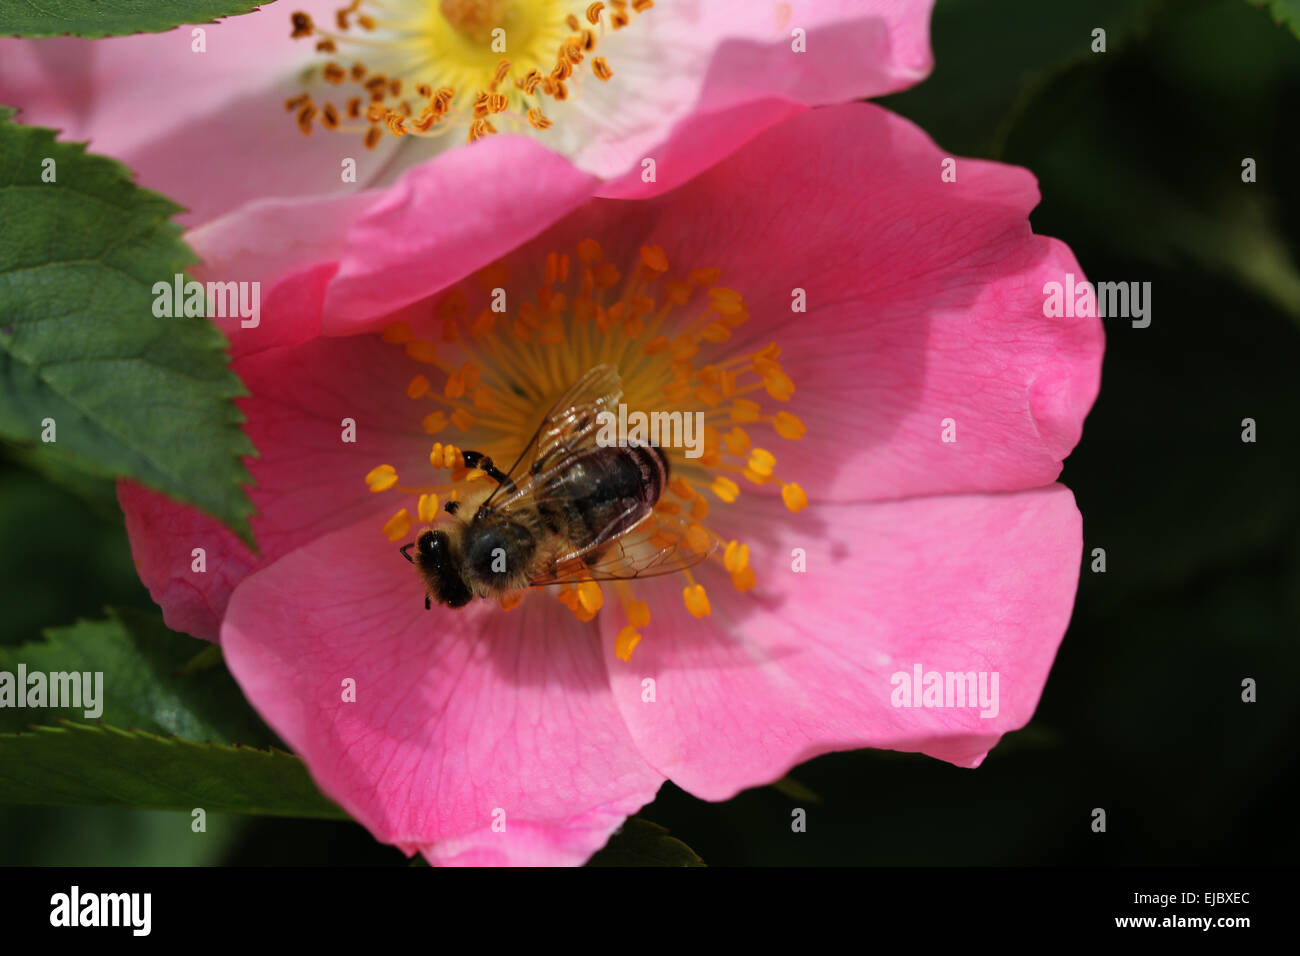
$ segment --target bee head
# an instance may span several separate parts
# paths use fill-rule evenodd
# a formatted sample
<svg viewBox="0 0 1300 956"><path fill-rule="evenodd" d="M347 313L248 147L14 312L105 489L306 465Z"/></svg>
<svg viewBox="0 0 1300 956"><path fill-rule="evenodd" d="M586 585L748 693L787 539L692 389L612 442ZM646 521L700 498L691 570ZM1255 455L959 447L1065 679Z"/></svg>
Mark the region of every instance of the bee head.
<svg viewBox="0 0 1300 956"><path fill-rule="evenodd" d="M432 588L439 603L452 608L462 607L471 600L472 594L456 567L451 540L446 532L429 530L421 534L417 541L418 555L417 564Z"/></svg>

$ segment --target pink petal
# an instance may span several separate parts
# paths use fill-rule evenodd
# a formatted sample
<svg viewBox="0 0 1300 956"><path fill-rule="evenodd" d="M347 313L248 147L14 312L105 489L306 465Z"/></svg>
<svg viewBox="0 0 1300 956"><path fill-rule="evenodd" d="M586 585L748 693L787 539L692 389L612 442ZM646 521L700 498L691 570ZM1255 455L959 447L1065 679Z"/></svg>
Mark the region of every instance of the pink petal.
<svg viewBox="0 0 1300 956"><path fill-rule="evenodd" d="M780 476L797 481L817 500L869 500L938 493L1029 488L1055 480L1098 390L1104 334L1099 320L1045 318L1043 282L1083 274L1066 245L1031 233L1027 216L1039 199L1033 177L1023 169L974 160L957 160L957 182L940 181L942 151L915 125L872 104L855 104L808 111L758 136L746 148L669 196L646 243L661 245L676 268L720 265L724 284L744 292L752 317L724 348L730 356L776 342L797 392L785 407L808 425L808 435L795 445L777 439ZM807 292L807 314L791 312L795 288ZM942 441L946 418L955 421L955 443Z"/></svg>
<svg viewBox="0 0 1300 956"><path fill-rule="evenodd" d="M246 431L261 455L247 462L257 484L249 490L258 513L251 522L261 554L255 557L219 524L155 493L127 484L118 489L138 571L171 628L213 639L231 591L243 576L327 532L366 518L379 523L408 503L369 491L364 476L379 464L391 464L405 483L424 484L435 475L427 459L432 440L420 430L418 408L399 389L424 367L374 336L355 339L313 339L289 348L269 348L238 358L233 366L253 395L240 403L248 419ZM192 572L192 549L205 548L207 573ZM344 418L356 420L356 443L342 442ZM275 314L267 314L268 328L277 328Z"/></svg>
<svg viewBox="0 0 1300 956"><path fill-rule="evenodd" d="M324 133L303 137L282 104L302 91L302 72L323 62L310 41L291 41L287 10L273 7L200 27L205 31L206 52L193 51L192 27L162 33L105 39L0 40L0 101L21 107L24 122L61 128L65 139L90 142L92 150L121 159L137 173L139 183L175 198L190 210L181 220L199 224L257 198L356 190L339 176L342 161L356 161L356 183L389 182L399 171L426 160L448 144L384 138L375 150L365 150L357 137ZM663 5L629 29L628 58L618 64L616 84L595 84L549 143L569 154L579 170L613 179L608 196L649 195L686 181L798 107L889 93L920 80L931 68L928 41L929 0L906 3L867 1L760 5L732 0ZM331 21L336 0L304 0L296 5L322 23ZM640 162L649 155L665 164L655 184L642 183ZM792 50L791 30L806 30L807 53Z"/></svg>
<svg viewBox="0 0 1300 956"><path fill-rule="evenodd" d="M40 125L63 130L68 139L85 139L91 122L93 87L91 71L97 57L97 41L66 38L35 40L0 38L0 103L20 109L17 120L29 125Z"/></svg>
<svg viewBox="0 0 1300 956"><path fill-rule="evenodd" d="M0 40L0 102L21 108L21 121L63 130L62 140L89 141L91 151L119 158L137 174L137 183L172 197L190 210L182 222L204 222L246 201L264 196L346 191L361 187L342 183L340 163L345 156L356 159L359 185L377 176L398 145L391 138L374 151L365 151L358 137L300 133L283 103L302 89L298 74L305 64L321 61L310 40L290 40L289 9L276 5L204 26L206 53L193 52L191 26L162 33L100 39ZM323 24L332 20L337 0L296 0L293 10L305 10Z"/></svg>
<svg viewBox="0 0 1300 956"><path fill-rule="evenodd" d="M227 663L255 707L308 765L321 788L383 841L396 844L409 854L418 850L434 863L578 864L601 846L624 819L651 799L662 780L637 755L610 697L595 627L579 625L557 601L532 596L511 613L489 604L454 611L422 609L423 585L370 520L317 539L249 578L235 591L221 635ZM342 702L343 680L355 680L356 702ZM493 832L494 811L505 811L505 832Z"/></svg>
<svg viewBox="0 0 1300 956"><path fill-rule="evenodd" d="M646 183L643 175L644 167L638 166L602 185L596 195L610 199L647 199L676 188L747 144L756 135L805 110L802 104L786 99L767 97L728 108L695 111L682 118L669 136L658 142L646 144L641 154L655 161L654 180Z"/></svg>
<svg viewBox="0 0 1300 956"><path fill-rule="evenodd" d="M123 512L136 570L155 603L162 609L165 624L172 630L212 641L217 640L226 602L234 588L258 562L234 533L213 519L191 507L180 504L134 482L122 480L117 483L117 497ZM203 548L204 573L193 571L196 548Z"/></svg>
<svg viewBox="0 0 1300 956"><path fill-rule="evenodd" d="M206 53L193 52L192 27L180 27L166 32L94 39L65 37L33 40L0 39L0 94L22 93L24 98L12 104L41 113L25 121L63 125L79 111L81 121L64 129L71 138L91 138L107 151L130 151L188 118L208 112L237 96L266 87L270 63L286 74L314 56L310 42L290 42L289 10L272 6L204 25ZM330 0L302 0L294 6L324 20L337 4Z"/></svg>
<svg viewBox="0 0 1300 956"><path fill-rule="evenodd" d="M655 112L658 124L631 124L622 137L608 135L595 141L574 158L583 168L612 179L599 194L611 198L645 198L676 187L735 151L755 135L803 107L861 99L895 92L922 80L933 66L928 37L932 0L806 0L768 5L747 0L709 0L692 7L656 9L652 15L673 16L672 29L683 34L675 46L682 48L704 42L712 45L704 76L693 76L689 69L668 70L664 79L672 98ZM656 181L643 182L641 157L656 159ZM804 30L805 52L794 50L794 29Z"/></svg>
<svg viewBox="0 0 1300 956"><path fill-rule="evenodd" d="M704 35L725 37L729 41L716 55L711 68L709 89L714 95L713 106L731 105L758 92L786 96L813 105L879 96L898 91L923 80L933 66L928 27L934 0L795 0L767 5L746 0L707 0L698 6L695 29ZM795 30L804 30L806 52L795 51Z"/></svg>
<svg viewBox="0 0 1300 956"><path fill-rule="evenodd" d="M468 149L452 151L411 170L349 230L346 250L326 301L325 327L328 334L341 335L382 328L391 312L429 295L498 258L573 210L590 195L594 181L561 157L523 136L495 136Z"/></svg>
<svg viewBox="0 0 1300 956"><path fill-rule="evenodd" d="M725 283L744 292L753 317L718 354L738 355L776 341L798 390L787 408L806 423L809 434L795 446L767 435L784 479L798 481L814 500L880 500L916 494L1012 490L1051 483L1078 437L1099 386L1103 336L1099 319L1049 319L1043 315L1043 284L1083 274L1067 246L1031 232L1027 216L1039 199L1033 176L1019 168L961 158L956 183L939 178L945 156L916 126L873 105L857 104L809 111L767 131L709 172L650 203L587 203L509 256L513 293L532 288L518 278L550 252L592 235L617 261L641 244L661 245L677 270L718 264ZM389 321L383 311L422 299L502 253L505 242L481 242L472 235L452 251L417 228L440 208L427 189L449 157L411 174L401 194L370 214L351 232L346 260L355 274L336 280L326 304L341 317L331 331L379 328ZM808 313L790 311L794 288L807 291ZM491 225L471 220L466 232L490 236Z"/></svg>
<svg viewBox="0 0 1300 956"><path fill-rule="evenodd" d="M727 537L727 520L749 548L760 586L743 596L719 575L706 579L713 616L698 622L684 610L676 577L637 591L654 615L629 664L613 657L614 635L622 622L601 612L606 658L616 701L643 755L659 772L702 799L719 800L780 777L792 766L828 751L868 747L922 752L965 767L976 767L1002 734L1023 726L1032 715L1069 619L1079 572L1082 526L1070 492L1061 486L1011 494L916 498L894 503L815 505L793 518L769 500L709 520ZM977 708L899 708L891 705L892 675L920 665L926 671L999 673L999 713L982 719ZM792 572L793 548L806 549L807 573ZM655 680L655 702L643 703L643 680Z"/></svg>
<svg viewBox="0 0 1300 956"><path fill-rule="evenodd" d="M270 199L257 201L187 232L184 238L201 261L188 272L199 282L259 282L262 322L246 328L242 316L213 317L230 341L232 354L237 356L279 345L293 345L321 334L321 318L326 288L337 271L337 261L343 250L348 229L383 193L374 191L348 195L302 199Z"/></svg>
<svg viewBox="0 0 1300 956"><path fill-rule="evenodd" d="M160 131L158 137L131 149L113 149L92 141L90 149L119 158L136 172L136 182L166 195L189 210L177 219L187 225L202 224L259 198L356 193L379 178L403 145L393 137L384 137L374 149L365 149L360 135L326 131L318 127L311 135L302 135L283 103L304 89L294 74L265 78L263 88L231 100L211 112ZM343 181L344 163L355 163L355 180Z"/></svg>

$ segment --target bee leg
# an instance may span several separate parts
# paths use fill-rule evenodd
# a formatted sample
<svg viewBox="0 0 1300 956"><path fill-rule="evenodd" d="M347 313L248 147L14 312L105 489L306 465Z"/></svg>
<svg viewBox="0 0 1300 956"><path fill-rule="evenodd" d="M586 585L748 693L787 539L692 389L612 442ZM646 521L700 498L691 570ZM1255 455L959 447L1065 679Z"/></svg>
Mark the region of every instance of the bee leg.
<svg viewBox="0 0 1300 956"><path fill-rule="evenodd" d="M399 552L410 562L414 564L415 560L408 552L408 549L414 547L417 542L411 542L399 548Z"/></svg>
<svg viewBox="0 0 1300 956"><path fill-rule="evenodd" d="M504 487L507 492L513 492L516 486L508 476L497 468L491 458L476 451L465 451L461 453L467 468L476 468L483 471L500 485Z"/></svg>
<svg viewBox="0 0 1300 956"><path fill-rule="evenodd" d="M426 610L431 610L431 602L430 597L426 594L425 601L425 606Z"/></svg>

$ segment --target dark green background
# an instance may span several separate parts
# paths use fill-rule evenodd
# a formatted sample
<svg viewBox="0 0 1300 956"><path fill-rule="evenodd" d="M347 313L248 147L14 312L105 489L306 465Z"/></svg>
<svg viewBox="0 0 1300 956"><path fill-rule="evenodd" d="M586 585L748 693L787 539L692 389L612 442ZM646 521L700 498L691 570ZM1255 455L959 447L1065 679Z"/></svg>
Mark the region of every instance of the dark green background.
<svg viewBox="0 0 1300 956"><path fill-rule="evenodd" d="M994 158L1033 169L1044 193L1034 229L1068 241L1090 279L1152 282L1153 322L1146 330L1110 319L1101 395L1063 475L1084 513L1085 549L1106 548L1107 573L1083 572L1076 612L1033 724L998 747L977 772L924 758L871 751L825 756L793 771L808 796L764 787L719 805L695 800L670 785L642 815L671 829L711 864L837 864L1230 863L1293 862L1300 847L1292 815L1300 707L1300 288L1300 39L1244 0L940 0L932 23L937 69L925 83L884 103L919 122L952 155ZM50 626L99 615L103 605L152 607L136 578L110 486L44 471L26 451L9 448L0 474L0 644L20 644ZM406 863L354 824L209 816L207 834L190 834L189 815L92 809L0 807L0 864ZM790 812L797 805L808 809L808 832L791 833ZM1093 807L1107 809L1108 832L1090 832ZM1107 53L1089 52L1094 27L1107 29ZM1240 702L1244 677L1258 681L1258 703ZM1244 157L1258 161L1257 183L1240 181ZM1240 421L1258 422L1258 442L1242 443Z"/></svg>

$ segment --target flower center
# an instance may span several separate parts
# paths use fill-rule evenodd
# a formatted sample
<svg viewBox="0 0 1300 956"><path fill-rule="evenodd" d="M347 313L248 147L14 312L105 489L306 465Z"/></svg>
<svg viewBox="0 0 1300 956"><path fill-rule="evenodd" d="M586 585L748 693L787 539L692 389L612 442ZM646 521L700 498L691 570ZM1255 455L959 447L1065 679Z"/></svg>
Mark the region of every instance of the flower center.
<svg viewBox="0 0 1300 956"><path fill-rule="evenodd" d="M338 100L317 99L307 92L285 101L303 134L310 134L315 126L359 133L371 149L385 136L434 136L456 127L467 129L468 142L499 132L497 123L511 129L545 129L553 125L544 112L545 100L566 101L580 82L582 64L590 57L590 73L603 82L610 80L614 72L604 57L592 55L608 30L619 30L653 5L653 0L614 0L587 4L579 18L570 0L355 0L336 11L335 29L320 28L305 12L291 14L292 38L316 37L318 52L345 58L326 61L319 78L343 91Z"/></svg>
<svg viewBox="0 0 1300 956"><path fill-rule="evenodd" d="M510 6L503 0L441 0L439 7L443 17L456 31L469 40L478 44L487 44L491 39L491 31L502 23Z"/></svg>
<svg viewBox="0 0 1300 956"><path fill-rule="evenodd" d="M514 462L534 433L544 410L590 369L606 363L619 369L627 412L701 414L706 427L695 458L687 448L663 446L672 470L670 482L645 523L670 514L686 540L673 543L709 557L742 593L755 587L756 578L745 543L720 538L707 524L712 499L732 506L741 495L741 482L781 485L781 497L791 513L803 510L808 500L799 485L776 477L777 458L751 432L797 441L806 433L803 423L790 412L769 408L790 400L796 388L781 367L776 343L746 355L728 347L733 331L748 320L747 308L740 292L721 285L717 268L693 268L673 275L663 249L643 246L633 263L611 263L595 240L579 242L574 254L553 252L546 257L535 296L522 297L504 262L495 263L438 300L428 327L416 333L408 322L388 326L381 337L427 367L406 382L405 395L419 406L423 431L441 439L432 446L429 463L446 478L416 485L404 485L392 465L380 464L364 477L371 491L409 494L413 507L397 510L382 528L393 542L410 536L414 518L426 526L438 521L440 502L457 501L495 486L495 480L483 470L466 467L462 448L472 448L499 463ZM636 599L634 581L613 581L626 623L618 636L616 653L627 661L651 617L647 604ZM600 583L581 580L581 565L556 593L581 621L591 621L605 602ZM697 619L711 613L707 592L692 570L684 570L683 601ZM506 610L519 604L524 592L513 592L500 602Z"/></svg>

